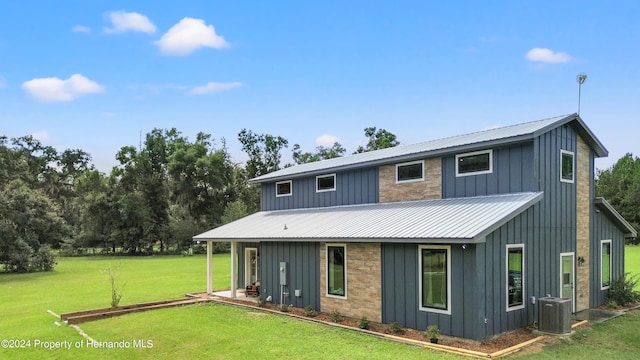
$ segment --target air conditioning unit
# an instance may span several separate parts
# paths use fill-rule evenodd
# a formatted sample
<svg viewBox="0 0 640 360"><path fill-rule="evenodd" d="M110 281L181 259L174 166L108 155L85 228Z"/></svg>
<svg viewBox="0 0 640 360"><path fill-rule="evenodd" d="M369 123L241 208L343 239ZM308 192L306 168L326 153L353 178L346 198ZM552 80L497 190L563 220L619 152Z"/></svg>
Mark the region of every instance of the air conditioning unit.
<svg viewBox="0 0 640 360"><path fill-rule="evenodd" d="M548 297L539 298L539 312L538 331L545 332L556 334L569 334L571 331L571 299L566 298Z"/></svg>

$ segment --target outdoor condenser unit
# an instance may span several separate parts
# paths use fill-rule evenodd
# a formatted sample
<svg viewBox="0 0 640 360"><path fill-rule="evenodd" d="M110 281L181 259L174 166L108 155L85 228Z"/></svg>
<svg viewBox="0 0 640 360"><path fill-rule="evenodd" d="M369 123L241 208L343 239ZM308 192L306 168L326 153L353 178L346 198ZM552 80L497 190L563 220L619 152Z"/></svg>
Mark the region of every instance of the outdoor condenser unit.
<svg viewBox="0 0 640 360"><path fill-rule="evenodd" d="M538 327L539 331L557 334L569 334L571 331L571 299L552 297L544 297L538 299L539 309L539 318Z"/></svg>

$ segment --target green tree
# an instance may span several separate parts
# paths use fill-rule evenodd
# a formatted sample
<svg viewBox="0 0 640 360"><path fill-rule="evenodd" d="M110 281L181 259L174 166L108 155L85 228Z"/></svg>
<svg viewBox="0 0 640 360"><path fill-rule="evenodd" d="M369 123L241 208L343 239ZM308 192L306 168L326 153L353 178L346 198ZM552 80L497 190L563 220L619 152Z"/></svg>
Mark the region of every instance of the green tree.
<svg viewBox="0 0 640 360"><path fill-rule="evenodd" d="M635 229L640 231L640 199L640 158L634 157L632 153L628 153L618 160L613 166L608 169L598 171L595 184L596 196L606 198L610 203Z"/></svg>
<svg viewBox="0 0 640 360"><path fill-rule="evenodd" d="M242 145L242 149L249 157L245 167L250 179L259 176L281 169L281 149L288 147L288 141L280 136L275 136L267 134L255 134L250 130L242 129L238 135L238 139Z"/></svg>
<svg viewBox="0 0 640 360"><path fill-rule="evenodd" d="M361 153L392 147L399 145L396 135L384 129L377 130L376 127L368 127L364 129L365 135L368 139L367 147L359 146L355 153Z"/></svg>
<svg viewBox="0 0 640 360"><path fill-rule="evenodd" d="M308 152L301 152L299 144L294 144L293 151L293 159L296 164L300 164L312 162L334 158L341 157L346 153L346 149L339 143L335 142L331 147L317 146L314 153Z"/></svg>
<svg viewBox="0 0 640 360"><path fill-rule="evenodd" d="M32 267L34 253L42 256L41 247L49 245L57 249L70 235L70 228L63 218L59 214L59 210L53 202L39 190L32 189L20 180L14 180L0 190L0 261L4 266L6 272L39 270Z"/></svg>

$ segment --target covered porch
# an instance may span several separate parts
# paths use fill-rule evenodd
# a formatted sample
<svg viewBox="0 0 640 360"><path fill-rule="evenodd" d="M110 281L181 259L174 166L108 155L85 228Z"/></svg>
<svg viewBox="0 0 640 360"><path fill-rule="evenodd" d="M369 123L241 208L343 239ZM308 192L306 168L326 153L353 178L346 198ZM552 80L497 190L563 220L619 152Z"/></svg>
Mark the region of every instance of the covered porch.
<svg viewBox="0 0 640 360"><path fill-rule="evenodd" d="M206 239L208 240L198 240L198 244L202 241L206 241L206 262L207 282L206 293L210 295L224 297L234 299L240 297L250 299L256 299L260 291L259 268L259 256L258 249L254 247L245 247L242 255L238 250L238 245L239 241L227 241L231 243L230 250L230 281L228 290L213 291L213 241L222 242L219 240ZM239 256L244 256L244 260L240 263L244 264L244 268L241 275L239 269ZM239 279L244 276L244 287L239 284ZM218 288L225 287L218 284Z"/></svg>

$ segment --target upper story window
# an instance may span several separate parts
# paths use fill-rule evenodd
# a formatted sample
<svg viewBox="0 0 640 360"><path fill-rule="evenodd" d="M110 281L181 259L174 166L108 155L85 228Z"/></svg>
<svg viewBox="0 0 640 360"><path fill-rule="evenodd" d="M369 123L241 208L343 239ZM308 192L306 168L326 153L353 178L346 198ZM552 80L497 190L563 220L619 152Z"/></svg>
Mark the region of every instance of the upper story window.
<svg viewBox="0 0 640 360"><path fill-rule="evenodd" d="M419 302L420 310L445 314L451 314L451 247L439 245L423 245L419 247Z"/></svg>
<svg viewBox="0 0 640 360"><path fill-rule="evenodd" d="M456 167L456 175L457 177L492 173L493 166L492 155L493 153L491 149L489 150L485 150L455 155Z"/></svg>
<svg viewBox="0 0 640 360"><path fill-rule="evenodd" d="M330 175L325 175L317 176L316 179L316 192L335 191L336 189L336 174L328 174Z"/></svg>
<svg viewBox="0 0 640 360"><path fill-rule="evenodd" d="M292 194L292 183L291 179L286 181L276 182L276 195L277 197L286 196L291 196Z"/></svg>
<svg viewBox="0 0 640 360"><path fill-rule="evenodd" d="M405 182L422 181L424 178L424 161L415 161L413 162L402 163L396 165L396 183Z"/></svg>
<svg viewBox="0 0 640 360"><path fill-rule="evenodd" d="M574 183L574 153L566 150L560 150L561 158L561 169L560 173L561 173L560 181L570 183Z"/></svg>
<svg viewBox="0 0 640 360"><path fill-rule="evenodd" d="M519 244L515 245L507 245L506 271L507 287L507 311L525 308L524 307L524 244Z"/></svg>

